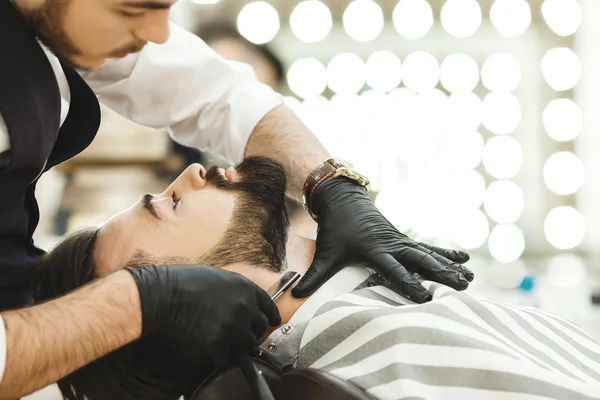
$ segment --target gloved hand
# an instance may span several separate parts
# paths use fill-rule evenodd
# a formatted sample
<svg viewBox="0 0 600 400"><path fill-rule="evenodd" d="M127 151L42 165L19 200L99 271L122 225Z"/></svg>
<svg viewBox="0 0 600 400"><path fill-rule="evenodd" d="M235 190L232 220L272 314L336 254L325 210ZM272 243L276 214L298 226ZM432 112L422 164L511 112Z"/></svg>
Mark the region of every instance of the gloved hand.
<svg viewBox="0 0 600 400"><path fill-rule="evenodd" d="M176 266L148 266L127 268L136 281L140 296L142 313L142 336L157 334L166 334L169 338L185 345L192 354L197 353L219 366L224 366L229 362L234 347L250 350L264 333L269 325L276 326L281 323L279 311L267 293L241 275L217 268L199 265Z"/></svg>
<svg viewBox="0 0 600 400"><path fill-rule="evenodd" d="M330 277L342 267L354 264L366 264L389 281L394 289L415 302L421 303L431 300L431 294L413 277L413 273L418 273L426 279L433 280L459 290L464 290L475 277L470 270L460 264L469 260L468 254L464 252L444 249L416 242L400 232L382 215L369 198L365 189L346 177L336 177L318 187L312 199L313 212L318 216L318 230L315 256L309 269L301 281L293 290L294 297L305 297L311 295Z"/></svg>

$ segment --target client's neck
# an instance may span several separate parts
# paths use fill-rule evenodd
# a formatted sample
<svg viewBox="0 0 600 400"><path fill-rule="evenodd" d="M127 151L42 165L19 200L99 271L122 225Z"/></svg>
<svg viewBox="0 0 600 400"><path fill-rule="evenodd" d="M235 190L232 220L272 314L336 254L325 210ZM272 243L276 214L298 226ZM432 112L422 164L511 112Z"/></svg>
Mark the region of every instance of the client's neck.
<svg viewBox="0 0 600 400"><path fill-rule="evenodd" d="M298 272L303 276L308 269L312 261L315 251L315 241L301 236L290 230L289 233L286 248L286 254L287 268L284 273L272 272L264 268L250 267L248 265L238 264L226 267L226 269L242 274L263 289L268 290L278 282L285 272L294 271ZM293 297L290 290L288 290L280 296L276 303L282 318L282 324L287 323L291 317L307 299L298 299Z"/></svg>
<svg viewBox="0 0 600 400"><path fill-rule="evenodd" d="M285 272L294 271L298 272L303 276L309 268L312 262L314 256L316 243L314 240L308 239L301 236L290 230L286 248L286 252L287 268ZM308 298L298 299L292 296L291 290L288 290L280 296L276 303L281 315L283 324L287 323L291 317L297 310ZM282 277L282 272L274 275L268 286L262 288L266 290L276 284Z"/></svg>

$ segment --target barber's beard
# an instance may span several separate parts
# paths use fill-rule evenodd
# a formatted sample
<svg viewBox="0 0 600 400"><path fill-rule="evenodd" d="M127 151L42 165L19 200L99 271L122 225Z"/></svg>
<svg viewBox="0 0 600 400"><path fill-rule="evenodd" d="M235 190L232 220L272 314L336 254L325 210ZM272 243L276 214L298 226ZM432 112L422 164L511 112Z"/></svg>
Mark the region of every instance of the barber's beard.
<svg viewBox="0 0 600 400"><path fill-rule="evenodd" d="M283 167L275 161L264 157L249 157L236 167L237 182L230 182L214 167L207 172L207 183L222 190L234 192L236 196L235 210L223 239L208 253L195 262L220 267L237 263L245 263L279 273L285 269L286 249L289 224L285 203L286 176Z"/></svg>
<svg viewBox="0 0 600 400"><path fill-rule="evenodd" d="M34 9L19 8L20 12L30 27L41 41L46 46L56 55L64 60L73 63L72 58L82 54L64 30L64 19L70 0L47 0L40 6Z"/></svg>

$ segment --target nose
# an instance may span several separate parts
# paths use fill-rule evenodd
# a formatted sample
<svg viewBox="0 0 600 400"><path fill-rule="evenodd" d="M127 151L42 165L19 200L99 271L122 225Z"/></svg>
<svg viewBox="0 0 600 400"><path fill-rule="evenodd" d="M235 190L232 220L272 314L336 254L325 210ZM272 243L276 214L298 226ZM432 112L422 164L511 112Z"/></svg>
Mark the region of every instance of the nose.
<svg viewBox="0 0 600 400"><path fill-rule="evenodd" d="M169 14L169 10L155 10L148 12L143 24L137 27L133 33L136 38L144 42L152 42L158 44L162 44L166 42L170 35Z"/></svg>
<svg viewBox="0 0 600 400"><path fill-rule="evenodd" d="M194 188L203 188L206 184L206 170L202 165L198 163L194 163L187 167L182 174Z"/></svg>
<svg viewBox="0 0 600 400"><path fill-rule="evenodd" d="M195 163L186 168L180 175L172 184L170 188L179 194L183 194L187 191L193 191L203 189L206 185L206 170L201 164Z"/></svg>

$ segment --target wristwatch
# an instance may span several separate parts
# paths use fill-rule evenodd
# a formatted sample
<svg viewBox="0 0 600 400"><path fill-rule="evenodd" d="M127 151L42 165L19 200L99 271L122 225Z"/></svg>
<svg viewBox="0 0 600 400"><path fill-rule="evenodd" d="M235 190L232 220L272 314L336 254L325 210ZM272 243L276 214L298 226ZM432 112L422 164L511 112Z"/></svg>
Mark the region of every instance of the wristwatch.
<svg viewBox="0 0 600 400"><path fill-rule="evenodd" d="M332 158L325 161L308 176L303 187L303 196L304 206L308 211L312 218L317 222L317 215L313 212L312 205L312 197L315 192L322 184L331 179L338 176L343 176L356 182L368 190L369 182L368 178L353 170L348 163L336 158Z"/></svg>

